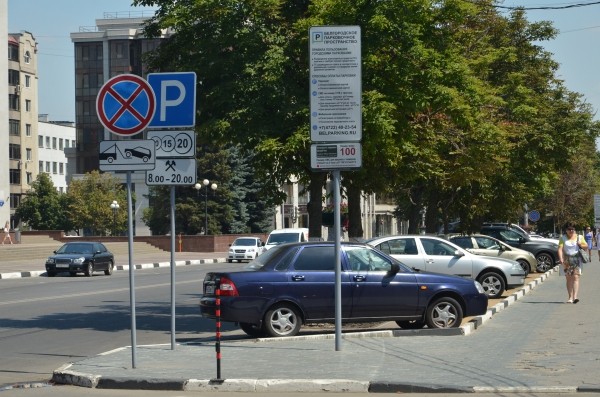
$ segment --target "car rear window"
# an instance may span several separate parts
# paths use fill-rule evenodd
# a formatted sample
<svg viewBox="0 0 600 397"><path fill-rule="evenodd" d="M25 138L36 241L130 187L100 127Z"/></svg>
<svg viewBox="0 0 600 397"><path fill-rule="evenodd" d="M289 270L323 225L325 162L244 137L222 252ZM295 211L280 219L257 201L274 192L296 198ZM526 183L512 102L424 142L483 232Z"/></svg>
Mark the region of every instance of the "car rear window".
<svg viewBox="0 0 600 397"><path fill-rule="evenodd" d="M302 249L293 265L295 270L304 271L334 271L335 254L335 250L333 246L309 246Z"/></svg>

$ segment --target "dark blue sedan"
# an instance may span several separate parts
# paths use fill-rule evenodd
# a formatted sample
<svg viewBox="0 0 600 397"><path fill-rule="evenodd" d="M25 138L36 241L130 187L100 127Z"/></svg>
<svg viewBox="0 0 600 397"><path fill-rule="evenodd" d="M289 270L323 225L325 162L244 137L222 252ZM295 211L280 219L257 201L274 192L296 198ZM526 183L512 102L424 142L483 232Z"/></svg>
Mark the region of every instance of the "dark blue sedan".
<svg viewBox="0 0 600 397"><path fill-rule="evenodd" d="M247 266L246 271L232 272L213 272L206 275L203 285L203 295L200 301L201 312L204 317L215 318L216 288L220 293L222 321L239 323L243 331L252 336L292 336L297 334L303 323L335 322L335 271L334 267L335 247L332 242L305 242L277 246L258 257ZM460 326L463 317L484 314L487 309L488 298L480 284L476 281L453 276L415 271L368 245L352 243L342 243L341 259L342 322L362 322L395 321L401 328L448 328Z"/></svg>

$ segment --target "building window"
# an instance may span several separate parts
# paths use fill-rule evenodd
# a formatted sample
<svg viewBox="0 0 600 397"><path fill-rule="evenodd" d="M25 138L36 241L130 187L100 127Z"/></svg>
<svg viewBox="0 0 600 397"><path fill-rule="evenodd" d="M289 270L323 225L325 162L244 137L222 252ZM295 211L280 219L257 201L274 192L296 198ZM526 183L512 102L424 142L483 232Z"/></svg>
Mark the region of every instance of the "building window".
<svg viewBox="0 0 600 397"><path fill-rule="evenodd" d="M50 137L46 137L45 139L46 143L46 148L50 148Z"/></svg>
<svg viewBox="0 0 600 397"><path fill-rule="evenodd" d="M15 61L17 61L18 63L19 57L19 50L18 46L11 44L9 44L8 49L8 60Z"/></svg>
<svg viewBox="0 0 600 397"><path fill-rule="evenodd" d="M18 144L9 144L9 159L16 160L20 160L21 158L21 146Z"/></svg>
<svg viewBox="0 0 600 397"><path fill-rule="evenodd" d="M27 161L31 161L32 159L32 149L28 148L26 148L26 159Z"/></svg>
<svg viewBox="0 0 600 397"><path fill-rule="evenodd" d="M19 120L10 119L9 122L9 131L10 135L15 136L19 136L20 134L20 124Z"/></svg>
<svg viewBox="0 0 600 397"><path fill-rule="evenodd" d="M31 87L31 76L29 75L25 75L25 87Z"/></svg>
<svg viewBox="0 0 600 397"><path fill-rule="evenodd" d="M10 193L10 207L11 209L15 209L20 205L20 201L21 195L12 193L11 195Z"/></svg>
<svg viewBox="0 0 600 397"><path fill-rule="evenodd" d="M64 174L64 163L60 162L62 163L59 163L59 174L62 175Z"/></svg>
<svg viewBox="0 0 600 397"><path fill-rule="evenodd" d="M72 140L71 143L71 147L75 147L75 140Z"/></svg>
<svg viewBox="0 0 600 397"><path fill-rule="evenodd" d="M29 138L32 134L32 125L30 124L26 124L26 136L29 136Z"/></svg>
<svg viewBox="0 0 600 397"><path fill-rule="evenodd" d="M65 148L69 148L69 140L65 139L64 144L65 142Z"/></svg>
<svg viewBox="0 0 600 397"><path fill-rule="evenodd" d="M52 164L52 168L53 174L57 174L58 171L57 162L53 162Z"/></svg>
<svg viewBox="0 0 600 397"><path fill-rule="evenodd" d="M42 161L38 161L39 165L39 173L45 172L44 171L44 162Z"/></svg>
<svg viewBox="0 0 600 397"><path fill-rule="evenodd" d="M43 148L44 138L42 135L39 135L38 138L38 146L39 148Z"/></svg>
<svg viewBox="0 0 600 397"><path fill-rule="evenodd" d="M20 83L20 73L18 70L10 69L8 71L8 82L9 86L18 86Z"/></svg>
<svg viewBox="0 0 600 397"><path fill-rule="evenodd" d="M27 64L29 64L31 60L31 56L29 51L25 51L24 58L24 62Z"/></svg>
<svg viewBox="0 0 600 397"><path fill-rule="evenodd" d="M33 176L31 172L27 172L26 174L27 184L30 185L32 184L33 180Z"/></svg>
<svg viewBox="0 0 600 397"><path fill-rule="evenodd" d="M19 96L14 94L9 94L9 110L19 111L20 110L19 101Z"/></svg>
<svg viewBox="0 0 600 397"><path fill-rule="evenodd" d="M49 174L50 172L50 166L51 166L49 161L47 161L45 165L46 165L45 168L46 169L45 172Z"/></svg>
<svg viewBox="0 0 600 397"><path fill-rule="evenodd" d="M32 111L31 110L31 100L27 100L29 99L25 100L25 106L26 104L25 109L28 112Z"/></svg>
<svg viewBox="0 0 600 397"><path fill-rule="evenodd" d="M20 184L21 180L20 179L20 170L18 169L10 169L9 174L9 180L10 184Z"/></svg>
<svg viewBox="0 0 600 397"><path fill-rule="evenodd" d="M64 145L63 141L64 142L62 138L59 138L59 150L63 150L64 149Z"/></svg>
<svg viewBox="0 0 600 397"><path fill-rule="evenodd" d="M57 139L58 138L54 137L52 139L52 149L57 149Z"/></svg>

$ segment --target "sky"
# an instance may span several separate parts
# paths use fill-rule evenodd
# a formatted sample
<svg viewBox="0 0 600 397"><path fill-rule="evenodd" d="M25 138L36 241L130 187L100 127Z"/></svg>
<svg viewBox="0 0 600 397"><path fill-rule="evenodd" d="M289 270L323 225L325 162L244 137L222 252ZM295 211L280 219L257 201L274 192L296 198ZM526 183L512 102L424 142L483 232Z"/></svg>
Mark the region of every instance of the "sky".
<svg viewBox="0 0 600 397"><path fill-rule="evenodd" d="M17 33L24 30L31 32L38 42L39 106L39 114L49 114L49 121L75 121L74 86L74 69L73 44L70 38L70 33L79 31L82 26L95 26L95 20L103 18L105 12L147 11L153 8L131 7L131 0L8 0L8 33ZM546 20L551 21L560 32L555 40L541 44L549 51L554 54L553 58L561 65L557 76L564 80L568 89L583 94L586 102L590 103L596 113L596 119L600 120L600 54L598 47L600 42L600 4L595 0L504 0L502 6L547 7L571 7L563 9L527 10L527 16L530 21ZM588 6L572 7L578 4L593 4Z"/></svg>

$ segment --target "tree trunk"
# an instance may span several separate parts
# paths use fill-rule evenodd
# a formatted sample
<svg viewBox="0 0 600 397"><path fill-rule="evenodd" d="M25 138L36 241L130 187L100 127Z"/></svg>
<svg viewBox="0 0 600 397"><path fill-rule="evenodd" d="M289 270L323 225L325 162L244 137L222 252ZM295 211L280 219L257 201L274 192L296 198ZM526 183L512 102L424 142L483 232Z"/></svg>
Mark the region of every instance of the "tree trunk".
<svg viewBox="0 0 600 397"><path fill-rule="evenodd" d="M364 234L362 226L361 201L361 190L353 184L347 187L348 203L348 214L349 220L348 235L349 239L356 238L362 238Z"/></svg>
<svg viewBox="0 0 600 397"><path fill-rule="evenodd" d="M322 199L323 193L323 188L327 174L325 173L315 173L311 173L309 190L310 194L310 200L307 205L307 208L309 216L309 237L320 238L322 237L322 211L323 203Z"/></svg>

